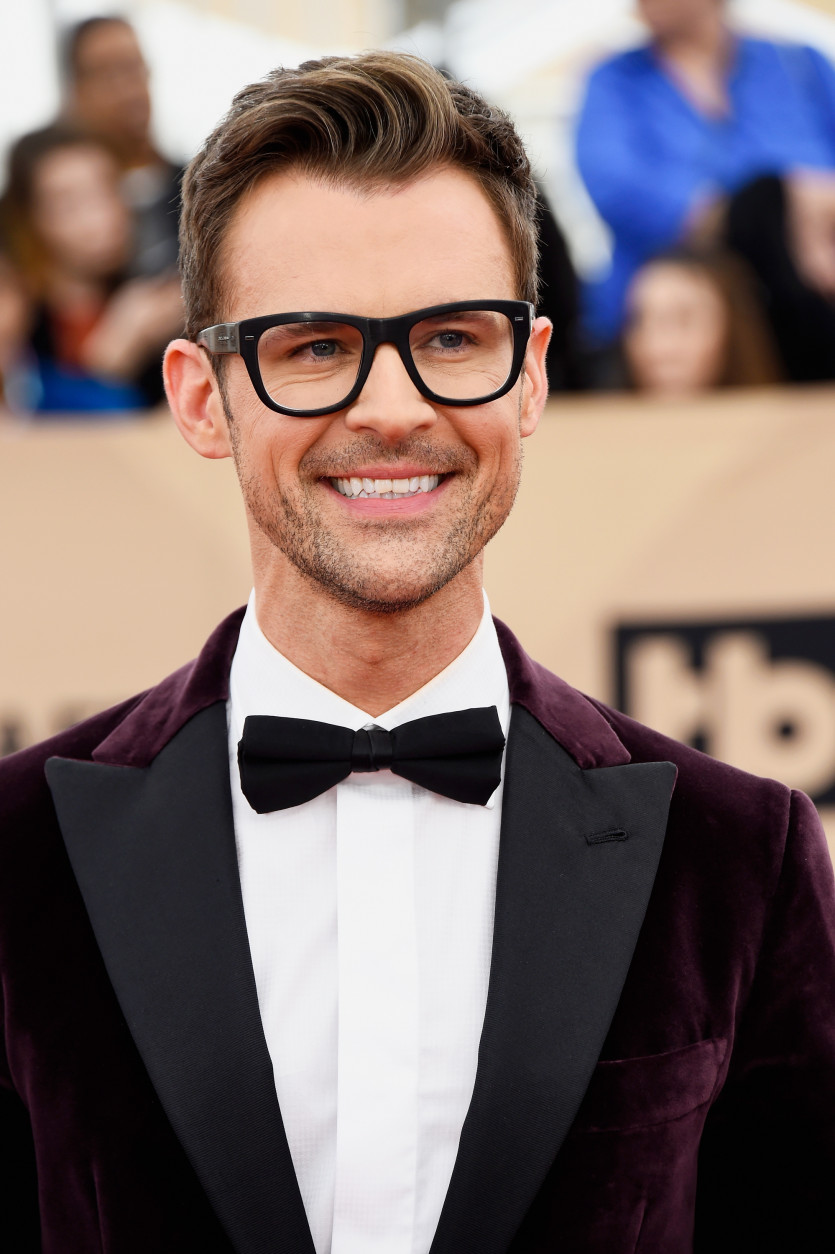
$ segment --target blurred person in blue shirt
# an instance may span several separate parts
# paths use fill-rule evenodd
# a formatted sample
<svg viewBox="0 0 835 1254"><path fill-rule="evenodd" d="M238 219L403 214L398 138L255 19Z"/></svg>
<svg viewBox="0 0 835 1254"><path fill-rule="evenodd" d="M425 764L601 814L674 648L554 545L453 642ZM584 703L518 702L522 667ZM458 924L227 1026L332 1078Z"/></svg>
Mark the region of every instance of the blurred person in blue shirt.
<svg viewBox="0 0 835 1254"><path fill-rule="evenodd" d="M747 258L760 279L790 378L823 378L835 375L835 138L835 70L816 49L741 36L728 28L723 0L638 0L639 11L650 30L650 42L603 62L590 76L577 130L577 159L588 190L614 238L610 272L585 290L587 327L598 344L613 340L622 325L626 290L637 267L656 253L677 244L727 241ZM785 345L783 332L800 321L817 323L811 338L820 349L810 357L809 346Z"/></svg>

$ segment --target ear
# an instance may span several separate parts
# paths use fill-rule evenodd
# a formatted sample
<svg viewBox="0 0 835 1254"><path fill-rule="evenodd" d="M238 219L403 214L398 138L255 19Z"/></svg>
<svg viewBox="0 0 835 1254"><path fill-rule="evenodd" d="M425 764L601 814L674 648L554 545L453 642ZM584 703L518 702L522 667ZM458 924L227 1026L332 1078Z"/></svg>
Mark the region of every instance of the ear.
<svg viewBox="0 0 835 1254"><path fill-rule="evenodd" d="M523 437L531 435L537 428L548 394L548 385L545 364L546 354L552 331L552 324L546 317L538 317L534 322L525 358L523 386L520 419L520 432Z"/></svg>
<svg viewBox="0 0 835 1254"><path fill-rule="evenodd" d="M215 459L232 456L232 451L227 422L218 385L207 354L193 342L178 338L168 345L163 360L163 375L167 397L174 420L185 440L202 456Z"/></svg>

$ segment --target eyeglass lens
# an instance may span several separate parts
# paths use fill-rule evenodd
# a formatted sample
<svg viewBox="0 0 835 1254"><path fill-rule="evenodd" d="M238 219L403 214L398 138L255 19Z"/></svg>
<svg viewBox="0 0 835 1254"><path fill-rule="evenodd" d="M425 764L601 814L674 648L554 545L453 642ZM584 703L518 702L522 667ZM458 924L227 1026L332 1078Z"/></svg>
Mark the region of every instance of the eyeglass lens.
<svg viewBox="0 0 835 1254"><path fill-rule="evenodd" d="M262 333L258 343L258 364L265 389L274 401L291 410L313 410L338 405L350 394L359 373L364 340L358 328L338 322L301 322L277 325ZM507 381L512 366L514 341L512 324L506 314L485 310L446 313L417 322L410 330L409 345L414 365L426 389L450 401L473 400L493 394Z"/></svg>

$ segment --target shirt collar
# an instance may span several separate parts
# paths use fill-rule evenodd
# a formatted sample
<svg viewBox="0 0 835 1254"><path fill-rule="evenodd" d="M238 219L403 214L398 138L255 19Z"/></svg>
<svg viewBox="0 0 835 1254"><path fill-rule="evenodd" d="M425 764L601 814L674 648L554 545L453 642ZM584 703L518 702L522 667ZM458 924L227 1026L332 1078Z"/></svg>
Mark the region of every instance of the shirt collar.
<svg viewBox="0 0 835 1254"><path fill-rule="evenodd" d="M465 649L441 672L410 696L376 718L348 702L304 673L269 643L257 622L254 591L249 599L231 669L230 680L230 720L236 738L242 734L244 718L249 715L276 715L317 720L357 729L374 723L388 730L413 719L460 709L495 705L506 737L509 723L509 694L507 676L486 594L482 618L477 631Z"/></svg>

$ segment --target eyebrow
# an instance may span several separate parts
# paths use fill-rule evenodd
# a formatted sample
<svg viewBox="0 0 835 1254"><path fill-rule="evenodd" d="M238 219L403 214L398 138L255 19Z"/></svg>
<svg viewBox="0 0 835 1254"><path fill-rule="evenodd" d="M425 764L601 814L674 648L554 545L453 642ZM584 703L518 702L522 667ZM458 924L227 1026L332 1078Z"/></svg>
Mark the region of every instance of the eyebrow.
<svg viewBox="0 0 835 1254"><path fill-rule="evenodd" d="M462 321L487 321L497 316L493 310L453 310L446 313L435 314L420 321L428 323L444 323Z"/></svg>
<svg viewBox="0 0 835 1254"><path fill-rule="evenodd" d="M284 333L292 337L302 338L313 332L325 332L337 327L350 325L345 323L340 323L337 318L332 320L315 322L303 322L281 323L268 328L271 331Z"/></svg>

